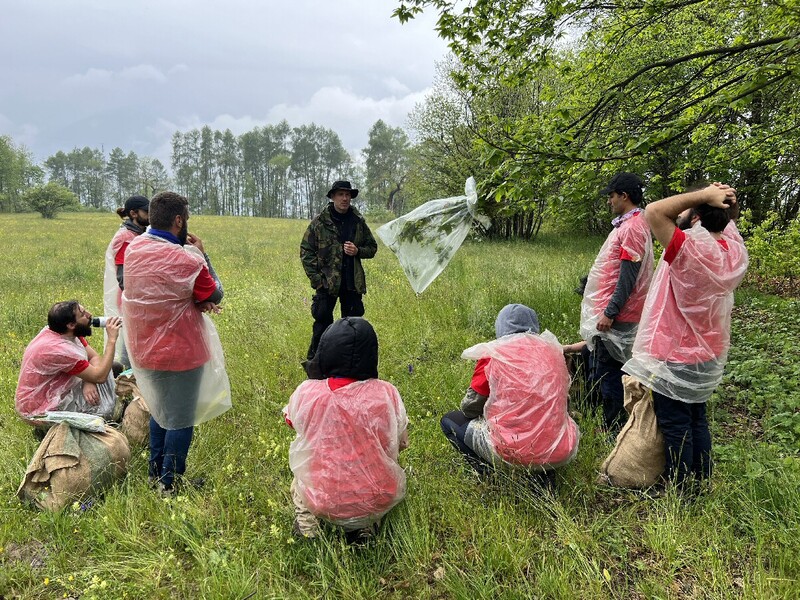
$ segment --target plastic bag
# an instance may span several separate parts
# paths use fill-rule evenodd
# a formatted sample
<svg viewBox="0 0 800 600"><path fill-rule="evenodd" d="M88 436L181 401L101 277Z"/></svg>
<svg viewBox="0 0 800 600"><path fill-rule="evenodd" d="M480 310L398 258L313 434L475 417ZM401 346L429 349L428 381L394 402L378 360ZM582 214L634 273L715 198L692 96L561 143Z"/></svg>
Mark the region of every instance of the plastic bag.
<svg viewBox="0 0 800 600"><path fill-rule="evenodd" d="M732 220L722 234L727 250L699 223L684 232L687 238L670 264L661 259L648 295L631 359L622 367L625 372L636 377L652 390L668 397L691 403L706 402L720 383L730 344L731 313L734 301L734 291L745 275L748 263L748 253Z"/></svg>
<svg viewBox="0 0 800 600"><path fill-rule="evenodd" d="M501 461L510 465L548 469L563 465L571 461L576 455L580 436L578 426L567 413L568 392L570 381L561 346L553 334L546 330L540 335L525 333L514 334L470 347L462 353L462 358L474 360L490 358L485 370L491 391L484 407L484 417L472 421L467 431L467 437L481 457L490 462Z"/></svg>
<svg viewBox="0 0 800 600"><path fill-rule="evenodd" d="M587 343L590 350L594 350L594 338L599 337L605 341L604 345L614 359L622 363L629 359L647 294L653 275L653 247L651 233L642 212L626 221L610 233L600 250L590 271L584 291L581 307L580 335ZM619 314L615 318L611 330L604 332L598 331L596 327L614 293L619 278L621 255L628 260L641 263L635 286Z"/></svg>
<svg viewBox="0 0 800 600"><path fill-rule="evenodd" d="M398 463L399 444L408 422L404 406L396 389L387 382L376 379L353 382L332 392L326 380L306 380L293 392L285 413L298 435L289 448L289 462L306 507L314 515L349 529L365 527L374 523L405 497L406 479L405 473Z"/></svg>
<svg viewBox="0 0 800 600"><path fill-rule="evenodd" d="M137 384L156 422L165 429L178 429L203 423L223 413L231 407L230 385L226 371L222 347L214 323L196 307L193 297L194 282L205 263L202 253L192 246L179 246L145 232L131 243L127 251L125 272L126 288L123 294L124 334Z"/></svg>
<svg viewBox="0 0 800 600"><path fill-rule="evenodd" d="M105 422L102 417L78 412L66 411L48 411L43 415L34 417L37 421L58 424L63 422L76 429L84 431L103 433L106 429Z"/></svg>
<svg viewBox="0 0 800 600"><path fill-rule="evenodd" d="M419 294L426 289L445 268L470 231L474 219L486 228L490 227L491 221L488 217L476 213L477 194L475 180L471 176L465 183L465 195L429 201L410 212L378 228L376 232L383 242L397 257L414 291Z"/></svg>

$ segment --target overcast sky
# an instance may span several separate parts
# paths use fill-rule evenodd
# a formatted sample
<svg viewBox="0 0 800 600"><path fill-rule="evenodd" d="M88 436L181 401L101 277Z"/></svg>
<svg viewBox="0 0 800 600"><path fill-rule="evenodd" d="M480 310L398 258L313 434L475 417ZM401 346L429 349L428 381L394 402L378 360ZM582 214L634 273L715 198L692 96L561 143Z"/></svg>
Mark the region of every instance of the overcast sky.
<svg viewBox="0 0 800 600"><path fill-rule="evenodd" d="M368 128L379 118L394 126L404 126L408 112L422 99L433 81L435 62L445 56L447 46L435 36L433 14L423 15L404 26L390 16L396 4L391 0L228 0L224 2L205 0L0 0L0 132L27 146L38 162L59 150L88 146L110 150L116 146L161 159L169 169L170 137L175 130L186 130L207 124L215 130L229 128L236 134L285 118L292 127L313 122L336 130L348 150L355 154L366 145Z"/></svg>

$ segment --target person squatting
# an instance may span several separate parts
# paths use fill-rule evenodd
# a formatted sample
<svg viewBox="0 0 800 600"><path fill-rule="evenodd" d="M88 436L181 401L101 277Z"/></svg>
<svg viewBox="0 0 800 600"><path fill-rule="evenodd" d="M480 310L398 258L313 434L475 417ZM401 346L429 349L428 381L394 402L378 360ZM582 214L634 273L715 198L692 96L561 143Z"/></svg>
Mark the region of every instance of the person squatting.
<svg viewBox="0 0 800 600"><path fill-rule="evenodd" d="M636 174L618 173L602 191L614 215L613 227L590 270L583 293L579 343L562 346L551 332L541 330L537 311L520 303L502 307L495 321L496 338L465 349L461 358L477 361L460 409L445 413L440 422L443 435L478 475L501 471L526 473L537 486L553 487L555 470L576 458L581 433L568 412L569 376L564 353L583 352L589 384L599 387L604 427L614 434L626 424L621 376L632 375L651 391L657 423L663 434L666 465L661 482L682 490L711 477L711 443L705 405L721 380L729 346L733 293L744 276L749 258L733 220L737 210L735 189L719 182L643 206L643 182ZM35 417L56 409L109 417L114 404L113 357L132 369L151 414L149 474L152 484L168 497L180 489L195 426L222 414L232 405L220 340L207 313L219 312L224 291L201 239L188 232L189 200L177 193L163 191L151 199L133 195L117 213L125 219L106 250L105 307L108 318L104 353L99 355L87 343L92 315L77 300L55 303L48 313L48 324L25 349L15 399L16 411L29 423L42 427ZM378 246L362 215L351 205L358 192L348 181L335 181L327 195L329 203L309 224L300 245L300 261L314 291L312 337L303 365L308 378L297 387L283 411L285 422L296 433L288 454L293 478L289 492L295 510L294 535L313 540L324 527L340 527L352 544L372 540L384 516L405 497L406 477L398 456L408 445L408 419L398 389L378 377L378 335L364 316L365 273L360 260L374 257ZM654 272L652 235L666 248ZM343 318L334 321L333 310L338 300Z"/></svg>

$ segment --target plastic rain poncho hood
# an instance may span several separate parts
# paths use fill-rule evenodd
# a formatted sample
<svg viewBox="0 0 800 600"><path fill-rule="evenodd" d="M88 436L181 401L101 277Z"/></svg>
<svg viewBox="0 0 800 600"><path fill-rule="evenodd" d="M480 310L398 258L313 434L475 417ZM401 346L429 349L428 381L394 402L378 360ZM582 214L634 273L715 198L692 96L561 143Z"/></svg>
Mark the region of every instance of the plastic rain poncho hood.
<svg viewBox="0 0 800 600"><path fill-rule="evenodd" d="M581 306L580 335L587 343L590 350L594 350L594 338L600 336L613 359L623 362L629 359L646 296L653 274L653 247L651 233L642 212L612 230L601 248L589 273ZM613 295L620 273L621 256L626 256L630 260L641 263L635 286L609 331L601 332L597 330L597 324Z"/></svg>
<svg viewBox="0 0 800 600"><path fill-rule="evenodd" d="M160 426L166 429L177 429L203 423L223 413L231 407L230 387L220 340L213 322L197 308L193 298L194 283L205 262L202 252L192 246L180 246L145 232L130 243L126 256L123 301L124 335L137 383L152 414ZM170 398L159 396L157 383L161 372L188 371L202 367L198 399L194 415L170 409Z"/></svg>
<svg viewBox="0 0 800 600"><path fill-rule="evenodd" d="M470 231L474 219L487 229L492 223L489 218L476 212L477 196L475 179L471 177L465 183L465 195L429 201L408 213L378 228L375 232L387 246L397 257L414 291L419 294L426 289L445 268Z"/></svg>
<svg viewBox="0 0 800 600"><path fill-rule="evenodd" d="M349 529L364 527L376 522L404 497L406 485L405 473L398 463L400 444L408 423L406 412L397 389L387 382L372 378L351 383L332 391L327 380L312 379L304 381L293 393L284 412L298 435L289 448L289 463L307 507L314 515ZM352 351L364 346L355 339L372 333L376 351L377 341L371 327L364 319L348 318L337 321L327 329L321 340L317 354L323 353L320 363L327 366L323 374L330 375L332 370L342 377L352 377L357 373L377 371L377 353Z"/></svg>
<svg viewBox="0 0 800 600"><path fill-rule="evenodd" d="M727 250L699 223L685 232L687 237L670 264L661 259L649 292L633 350L633 357L622 367L625 372L636 377L655 392L690 403L706 402L721 380L730 344L731 315L734 299L733 292L744 276L748 265L748 253L732 220L723 232Z"/></svg>
<svg viewBox="0 0 800 600"><path fill-rule="evenodd" d="M470 422L488 430L487 439L493 456L481 456L486 460L499 460L510 465L548 469L568 463L578 453L579 429L567 413L567 400L570 381L561 346L553 334L546 330L541 335L518 333L468 348L462 354L462 358L472 360L490 358L485 370L490 390L489 396L485 404L483 417Z"/></svg>

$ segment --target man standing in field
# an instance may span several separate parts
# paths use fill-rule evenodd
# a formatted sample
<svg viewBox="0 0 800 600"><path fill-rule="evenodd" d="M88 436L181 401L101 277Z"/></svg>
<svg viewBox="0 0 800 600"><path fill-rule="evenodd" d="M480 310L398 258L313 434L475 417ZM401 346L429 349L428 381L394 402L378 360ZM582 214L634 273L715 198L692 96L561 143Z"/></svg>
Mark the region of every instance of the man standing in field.
<svg viewBox="0 0 800 600"><path fill-rule="evenodd" d="M639 205L643 202L642 180L633 173L622 172L614 176L601 194L608 194L608 202L615 217L612 221L613 228L597 257L589 273L582 300L580 333L592 352L590 362L594 369L593 380L599 383L605 427L612 431L618 430L625 421L621 366L629 357L653 271L653 251L650 231L642 215L643 211Z"/></svg>
<svg viewBox="0 0 800 600"><path fill-rule="evenodd" d="M699 190L666 198L648 206L644 216L656 238L665 248L646 301L631 360L624 365L624 371L637 378L652 391L657 423L664 437L666 460L665 476L682 490L691 484L690 475L698 482L709 479L711 472L711 441L706 412L706 403L721 380L730 342L730 326L734 291L744 276L748 265L748 253L732 219L736 201L735 190L724 184L715 184Z"/></svg>
<svg viewBox="0 0 800 600"><path fill-rule="evenodd" d="M144 233L149 223L149 200L143 196L135 195L127 199L124 206L116 211L120 218L124 219L108 246L105 258L104 289L104 311L106 316L117 316L121 314L121 298L123 287L124 261L125 253L129 244L135 237ZM130 368L130 363L124 343L124 339L119 339L117 345L117 359L126 369Z"/></svg>
<svg viewBox="0 0 800 600"><path fill-rule="evenodd" d="M362 297L366 292L365 274L360 259L370 259L376 254L377 244L363 217L350 203L358 194L358 189L353 189L349 181L336 181L326 196L332 201L309 224L300 246L300 254L304 269L311 285L316 291L312 301L311 311L314 322L312 329L312 338L307 355L308 361L313 358L323 332L333 321L333 313L338 298L342 317L363 316L365 312Z"/></svg>
<svg viewBox="0 0 800 600"><path fill-rule="evenodd" d="M162 495L172 495L177 479L183 476L195 426L225 412L230 406L230 389L218 336L212 323L202 312L218 312L223 292L200 239L188 232L188 199L173 192L164 192L155 196L150 204L150 229L130 243L125 259L123 305L126 339L135 376L152 416L150 422L150 456L149 471L151 480L159 483Z"/></svg>
<svg viewBox="0 0 800 600"><path fill-rule="evenodd" d="M120 331L121 321L118 317L109 318L106 325L108 339L103 355L99 355L84 338L92 334L91 323L92 315L76 300L55 303L48 312L48 325L30 342L24 353L15 398L15 409L25 420L32 421L35 415L41 415L48 411L73 411L100 416L106 419L111 418L116 402L112 366L116 342Z"/></svg>

